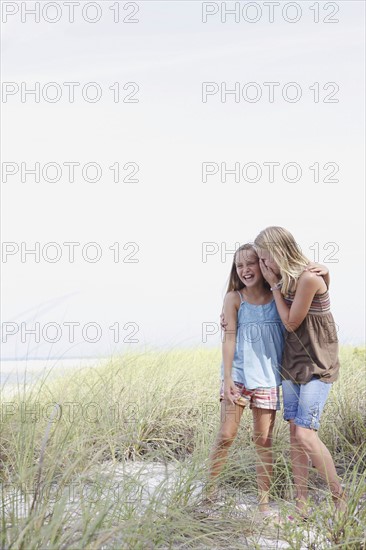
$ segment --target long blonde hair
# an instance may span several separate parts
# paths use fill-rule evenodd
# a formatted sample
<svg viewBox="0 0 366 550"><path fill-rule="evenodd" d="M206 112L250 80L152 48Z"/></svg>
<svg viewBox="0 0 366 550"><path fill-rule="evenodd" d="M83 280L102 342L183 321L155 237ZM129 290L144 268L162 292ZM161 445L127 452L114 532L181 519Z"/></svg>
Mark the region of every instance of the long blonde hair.
<svg viewBox="0 0 366 550"><path fill-rule="evenodd" d="M270 226L260 232L258 236L255 238L254 243L257 248L266 250L270 253L272 258L279 268L281 275L281 280L282 284L281 291L282 295L287 295L293 284L293 291L296 289L297 281L304 269L309 263L308 259L302 252L291 233L284 228L276 226Z"/></svg>
<svg viewBox="0 0 366 550"><path fill-rule="evenodd" d="M226 293L227 293L233 290L240 290L246 286L241 280L237 274L236 265L236 258L238 253L244 250L251 250L257 256L258 256L257 252L255 248L254 243L247 243L240 246L235 252L233 256L233 260L230 272L227 290ZM270 286L265 279L263 279L264 283L264 287L270 289Z"/></svg>

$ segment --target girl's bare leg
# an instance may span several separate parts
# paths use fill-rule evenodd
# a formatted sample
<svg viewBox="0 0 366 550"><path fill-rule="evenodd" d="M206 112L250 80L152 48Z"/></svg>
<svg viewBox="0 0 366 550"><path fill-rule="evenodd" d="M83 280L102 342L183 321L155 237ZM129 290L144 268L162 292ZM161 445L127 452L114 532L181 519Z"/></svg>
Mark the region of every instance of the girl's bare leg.
<svg viewBox="0 0 366 550"><path fill-rule="evenodd" d="M262 409L254 407L252 408L254 429L253 440L256 446L257 458L256 466L259 501L259 511L264 512L269 511L269 492L271 486L273 471L272 436L276 413L275 410Z"/></svg>
<svg viewBox="0 0 366 550"><path fill-rule="evenodd" d="M296 492L296 510L301 514L305 508L308 495L309 459L307 454L296 437L298 426L295 425L293 420L290 420L290 451L293 475Z"/></svg>
<svg viewBox="0 0 366 550"><path fill-rule="evenodd" d="M310 457L312 464L318 471L321 476L328 484L336 505L336 508L342 511L345 511L347 507L346 502L344 498L339 498L343 493L339 478L335 468L334 462L328 449L320 439L316 430L296 426L296 438L305 453Z"/></svg>
<svg viewBox="0 0 366 550"><path fill-rule="evenodd" d="M237 433L244 407L236 404L233 405L225 400L221 400L221 425L215 441L212 448L209 459L210 463L209 470L209 480L206 492L206 498L209 499L214 498L217 493L216 482L218 476L222 470L227 458L228 451L237 434Z"/></svg>

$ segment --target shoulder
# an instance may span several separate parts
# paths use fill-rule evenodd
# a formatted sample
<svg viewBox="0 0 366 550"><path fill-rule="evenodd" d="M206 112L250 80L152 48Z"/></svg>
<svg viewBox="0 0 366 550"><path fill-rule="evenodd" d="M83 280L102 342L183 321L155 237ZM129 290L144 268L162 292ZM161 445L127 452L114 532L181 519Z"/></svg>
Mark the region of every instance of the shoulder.
<svg viewBox="0 0 366 550"><path fill-rule="evenodd" d="M238 293L238 291L234 290L226 293L224 300L225 304L230 305L236 305L240 304L240 297Z"/></svg>
<svg viewBox="0 0 366 550"><path fill-rule="evenodd" d="M297 286L297 290L306 290L315 292L321 288L322 281L316 274L309 271L303 271L298 279Z"/></svg>

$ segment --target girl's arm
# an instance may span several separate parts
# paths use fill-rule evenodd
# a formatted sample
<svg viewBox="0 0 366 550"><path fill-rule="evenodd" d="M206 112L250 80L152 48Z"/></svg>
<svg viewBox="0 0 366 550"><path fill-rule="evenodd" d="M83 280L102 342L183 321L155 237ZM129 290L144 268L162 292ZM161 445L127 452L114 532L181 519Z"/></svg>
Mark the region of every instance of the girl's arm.
<svg viewBox="0 0 366 550"><path fill-rule="evenodd" d="M280 290L273 288L273 294L279 315L287 331L294 331L300 326L307 314L315 294L320 288L319 277L308 271L304 271L299 277L293 302L289 308L283 297ZM269 268L267 268L262 260L260 260L260 265L263 275L272 287L278 280L277 275Z"/></svg>
<svg viewBox="0 0 366 550"><path fill-rule="evenodd" d="M231 379L232 373L232 364L234 357L236 345L237 317L238 307L237 309L238 297L236 291L232 291L227 293L224 300L223 310L223 314L225 318L226 324L222 346L222 352L224 368L224 379Z"/></svg>
<svg viewBox="0 0 366 550"><path fill-rule="evenodd" d="M329 289L330 281L330 276L328 268L324 265L313 262L310 262L310 263L307 269L311 272L316 273L316 275L321 276L322 276L326 284L328 289Z"/></svg>

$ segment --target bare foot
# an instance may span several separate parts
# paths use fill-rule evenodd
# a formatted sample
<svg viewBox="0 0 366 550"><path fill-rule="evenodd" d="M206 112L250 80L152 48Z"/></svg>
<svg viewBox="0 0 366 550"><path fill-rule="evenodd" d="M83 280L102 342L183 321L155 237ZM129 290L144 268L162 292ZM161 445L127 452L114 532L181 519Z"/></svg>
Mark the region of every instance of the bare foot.
<svg viewBox="0 0 366 550"><path fill-rule="evenodd" d="M264 502L266 503L260 503L258 507L259 511L264 514L270 512L271 510L271 509L268 502Z"/></svg>
<svg viewBox="0 0 366 550"><path fill-rule="evenodd" d="M281 527L285 524L281 517L280 512L272 509L268 509L268 510L261 511L260 516L261 514L262 521L266 523L266 524L270 524L277 527Z"/></svg>
<svg viewBox="0 0 366 550"><path fill-rule="evenodd" d="M335 505L336 512L341 513L347 513L348 509L347 501L348 502L347 496L343 488L340 493L333 494L332 497L333 501Z"/></svg>
<svg viewBox="0 0 366 550"><path fill-rule="evenodd" d="M303 519L307 519L309 511L308 501L303 499L296 499L295 508L297 514Z"/></svg>

